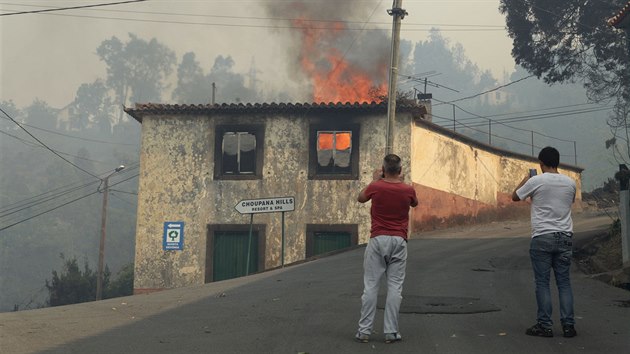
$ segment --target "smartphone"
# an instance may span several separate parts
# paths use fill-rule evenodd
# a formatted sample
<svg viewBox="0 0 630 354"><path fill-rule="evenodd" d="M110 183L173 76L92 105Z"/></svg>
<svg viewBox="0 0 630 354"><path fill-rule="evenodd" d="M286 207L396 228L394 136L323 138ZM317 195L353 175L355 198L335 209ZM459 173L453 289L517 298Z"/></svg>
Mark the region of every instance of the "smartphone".
<svg viewBox="0 0 630 354"><path fill-rule="evenodd" d="M532 177L537 175L537 170L535 169L529 169L529 177Z"/></svg>

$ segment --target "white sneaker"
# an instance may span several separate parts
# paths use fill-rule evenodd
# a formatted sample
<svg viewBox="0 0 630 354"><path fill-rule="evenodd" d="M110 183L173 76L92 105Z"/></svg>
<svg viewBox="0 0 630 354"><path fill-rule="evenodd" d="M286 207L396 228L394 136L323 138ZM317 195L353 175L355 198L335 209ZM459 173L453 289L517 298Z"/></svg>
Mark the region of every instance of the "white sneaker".
<svg viewBox="0 0 630 354"><path fill-rule="evenodd" d="M402 340L402 336L398 333L389 333L385 334L385 343L387 343L387 344L395 342L400 341Z"/></svg>

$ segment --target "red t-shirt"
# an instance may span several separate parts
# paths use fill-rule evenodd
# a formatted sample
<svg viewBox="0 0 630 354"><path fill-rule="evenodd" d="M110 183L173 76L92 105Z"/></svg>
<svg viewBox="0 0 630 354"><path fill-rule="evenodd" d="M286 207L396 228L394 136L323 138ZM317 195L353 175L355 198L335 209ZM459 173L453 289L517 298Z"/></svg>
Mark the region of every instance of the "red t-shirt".
<svg viewBox="0 0 630 354"><path fill-rule="evenodd" d="M391 183L381 179L372 183L366 188L365 193L366 197L372 201L371 206L371 217L372 221L370 238L381 235L400 236L407 239L409 218L409 209L412 203L417 200L415 191L411 186L404 183Z"/></svg>

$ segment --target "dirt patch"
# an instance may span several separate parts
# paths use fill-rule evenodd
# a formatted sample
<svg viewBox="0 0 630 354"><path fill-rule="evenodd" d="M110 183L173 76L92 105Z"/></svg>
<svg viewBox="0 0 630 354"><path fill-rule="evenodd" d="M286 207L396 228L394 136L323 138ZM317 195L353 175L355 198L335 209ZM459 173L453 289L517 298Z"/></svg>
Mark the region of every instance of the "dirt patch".
<svg viewBox="0 0 630 354"><path fill-rule="evenodd" d="M610 227L610 229L594 237L588 242L579 247L574 250L574 258L580 270L585 273L590 275L594 278L620 288L630 290L630 268L622 269L622 246L620 222L617 219Z"/></svg>
<svg viewBox="0 0 630 354"><path fill-rule="evenodd" d="M582 192L582 201L588 205L595 207L599 209L614 208L618 207L619 203L619 187L618 182L614 179L608 179L603 186L594 190L590 192Z"/></svg>

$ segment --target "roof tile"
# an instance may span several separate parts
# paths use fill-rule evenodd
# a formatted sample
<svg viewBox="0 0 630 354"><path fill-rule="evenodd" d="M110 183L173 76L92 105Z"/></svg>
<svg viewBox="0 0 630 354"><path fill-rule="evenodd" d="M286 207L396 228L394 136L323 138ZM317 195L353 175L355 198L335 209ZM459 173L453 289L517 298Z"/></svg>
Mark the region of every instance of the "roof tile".
<svg viewBox="0 0 630 354"><path fill-rule="evenodd" d="M627 18L630 13L630 1L628 1L626 5L614 16L607 21L610 26L619 27L624 19ZM627 23L626 26L628 26Z"/></svg>
<svg viewBox="0 0 630 354"><path fill-rule="evenodd" d="M149 115L180 114L184 115L193 114L209 114L214 113L231 114L273 112L298 113L315 112L353 111L372 112L377 112L381 113L387 111L387 102L383 102L377 103L373 101L371 102L356 102L352 103L348 102L310 103L247 103L229 104L225 103L221 104L173 104L151 103L136 103L134 108L124 108L125 112L140 122L142 122L142 116ZM409 103L399 103L397 106L397 111L406 112L422 115L426 114L426 106Z"/></svg>

